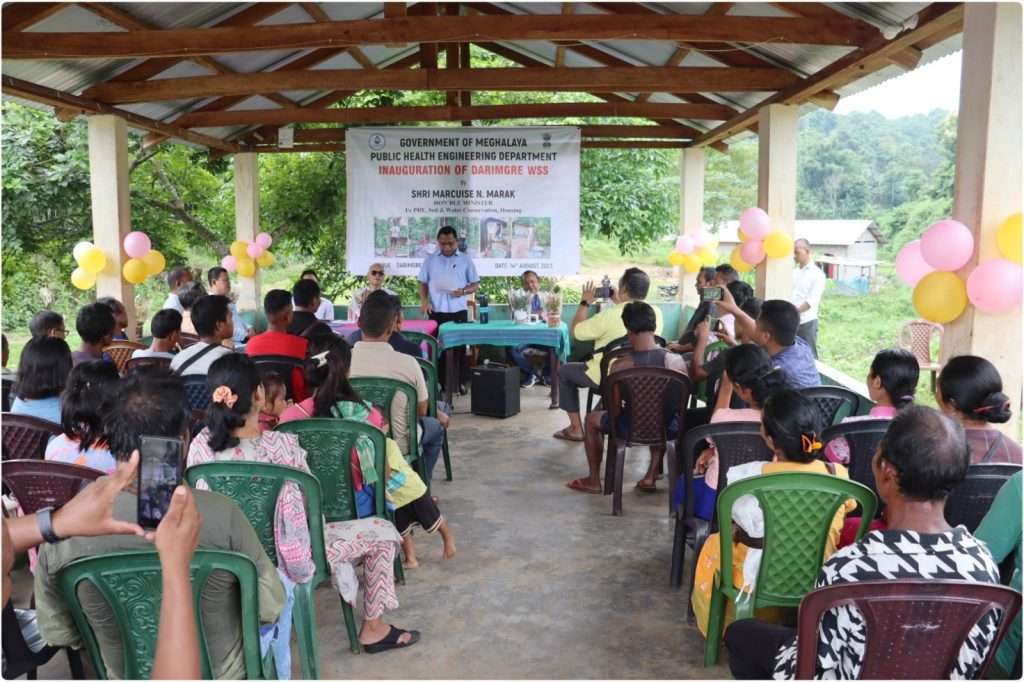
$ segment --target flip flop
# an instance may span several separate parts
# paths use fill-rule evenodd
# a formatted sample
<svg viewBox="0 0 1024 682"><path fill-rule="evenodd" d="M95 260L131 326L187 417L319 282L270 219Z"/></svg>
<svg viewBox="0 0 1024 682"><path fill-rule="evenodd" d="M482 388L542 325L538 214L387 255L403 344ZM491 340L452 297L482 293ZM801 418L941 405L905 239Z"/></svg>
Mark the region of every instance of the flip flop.
<svg viewBox="0 0 1024 682"><path fill-rule="evenodd" d="M395 649L405 648L411 646L419 641L420 637L419 631L415 630L406 631L391 625L389 632L382 640L377 642L363 646L364 651L369 654L379 653ZM409 641L404 643L399 642L399 638L408 632L411 635Z"/></svg>
<svg viewBox="0 0 1024 682"><path fill-rule="evenodd" d="M567 427L554 433L553 436L554 438L563 440L571 442L583 442L583 437L574 437L569 435L569 428Z"/></svg>
<svg viewBox="0 0 1024 682"><path fill-rule="evenodd" d="M658 489L654 483L650 484L647 484L643 481L638 481L635 487L638 491L646 493L653 493L658 492Z"/></svg>
<svg viewBox="0 0 1024 682"><path fill-rule="evenodd" d="M566 484L569 489L590 494L601 494L602 490L599 488L595 489L586 487L583 483L581 479L576 479Z"/></svg>

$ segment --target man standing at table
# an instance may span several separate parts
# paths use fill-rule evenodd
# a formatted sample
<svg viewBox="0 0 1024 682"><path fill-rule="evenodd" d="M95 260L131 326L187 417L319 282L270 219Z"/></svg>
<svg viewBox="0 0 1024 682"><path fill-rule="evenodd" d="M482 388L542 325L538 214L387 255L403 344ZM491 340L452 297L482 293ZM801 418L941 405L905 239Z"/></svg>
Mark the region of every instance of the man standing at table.
<svg viewBox="0 0 1024 682"><path fill-rule="evenodd" d="M807 239L801 238L794 242L794 258L797 267L793 271L793 282L791 302L795 305L800 313L800 324L796 334L809 345L815 360L818 356L816 344L818 328L818 312L821 299L825 289L826 279L824 272L814 263L811 254L811 248Z"/></svg>
<svg viewBox="0 0 1024 682"><path fill-rule="evenodd" d="M458 235L452 226L444 226L437 233L438 251L425 258L418 276L420 284L420 307L424 315L437 322L439 326L447 322L468 320L467 298L479 289L479 278L472 260L469 255L458 250ZM455 351L459 369L460 387L468 373L465 363L465 351L461 346ZM442 383L446 382L445 357L442 353L438 369Z"/></svg>

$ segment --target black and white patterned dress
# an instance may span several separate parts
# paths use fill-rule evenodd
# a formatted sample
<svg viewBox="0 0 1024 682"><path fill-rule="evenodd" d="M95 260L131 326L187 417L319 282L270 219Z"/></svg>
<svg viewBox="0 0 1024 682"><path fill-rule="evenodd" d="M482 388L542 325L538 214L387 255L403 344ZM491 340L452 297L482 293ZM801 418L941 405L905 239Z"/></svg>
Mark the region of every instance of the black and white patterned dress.
<svg viewBox="0 0 1024 682"><path fill-rule="evenodd" d="M817 580L817 587L885 579L912 579L959 580L999 584L998 568L986 546L974 537L961 525L948 532L939 534L922 534L910 531L878 530L870 532L859 542L839 550L826 561ZM858 610L848 605L826 611L822 619L818 644L816 679L858 679L865 648L864 622ZM997 631L996 613L990 613L973 627L960 652L952 679L975 678ZM774 679L795 679L796 643L794 638L780 648L773 675Z"/></svg>

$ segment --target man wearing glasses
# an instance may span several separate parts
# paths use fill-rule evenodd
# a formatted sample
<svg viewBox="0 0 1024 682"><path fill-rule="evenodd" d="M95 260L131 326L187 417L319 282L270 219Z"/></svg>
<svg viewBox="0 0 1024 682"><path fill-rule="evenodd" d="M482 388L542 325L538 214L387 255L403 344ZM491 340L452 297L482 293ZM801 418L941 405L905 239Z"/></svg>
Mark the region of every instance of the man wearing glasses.
<svg viewBox="0 0 1024 682"><path fill-rule="evenodd" d="M48 337L50 336L64 339L67 334L64 319L60 314L49 310L43 310L34 315L29 325L31 335L33 339Z"/></svg>
<svg viewBox="0 0 1024 682"><path fill-rule="evenodd" d="M386 272L382 263L373 263L370 267L367 276L367 281L368 285L358 290L353 294L348 311L348 318L352 321L358 321L361 308L369 295L374 292L379 290L383 290L390 295L395 295L394 292L383 287L386 276Z"/></svg>

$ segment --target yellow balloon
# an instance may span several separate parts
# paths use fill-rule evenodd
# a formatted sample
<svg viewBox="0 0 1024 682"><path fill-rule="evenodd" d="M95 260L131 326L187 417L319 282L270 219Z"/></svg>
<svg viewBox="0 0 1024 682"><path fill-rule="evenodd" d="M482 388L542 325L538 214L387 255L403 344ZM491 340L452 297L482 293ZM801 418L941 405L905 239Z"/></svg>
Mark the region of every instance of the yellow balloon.
<svg viewBox="0 0 1024 682"><path fill-rule="evenodd" d="M91 288L95 285L96 279L96 274L89 272L81 267L77 267L71 274L71 283L77 288L81 290L86 290Z"/></svg>
<svg viewBox="0 0 1024 682"><path fill-rule="evenodd" d="M668 259L669 263L674 266L680 266L684 264L685 255L677 251L673 251L669 253Z"/></svg>
<svg viewBox="0 0 1024 682"><path fill-rule="evenodd" d="M73 250L73 257L78 264L80 265L85 252L95 247L92 243L87 241L77 243Z"/></svg>
<svg viewBox="0 0 1024 682"><path fill-rule="evenodd" d="M262 254L256 259L257 264L262 268L268 268L272 266L275 259L273 254L268 250L264 250Z"/></svg>
<svg viewBox="0 0 1024 682"><path fill-rule="evenodd" d="M103 271L107 264L107 258L104 252L100 248L93 246L83 252L79 263L82 269L95 275Z"/></svg>
<svg viewBox="0 0 1024 682"><path fill-rule="evenodd" d="M126 261L122 268L122 273L125 280L132 284L138 284L144 281L147 276L147 267L145 262L141 259L132 258Z"/></svg>
<svg viewBox="0 0 1024 682"><path fill-rule="evenodd" d="M739 245L732 250L730 254L730 263L738 272L743 273L748 272L754 269L754 267L747 263L741 258Z"/></svg>
<svg viewBox="0 0 1024 682"><path fill-rule="evenodd" d="M237 261L248 257L247 248L248 245L243 241L235 240L230 246L229 250L231 255L235 257Z"/></svg>
<svg viewBox="0 0 1024 682"><path fill-rule="evenodd" d="M162 272L167 264L165 258L158 250L152 249L141 259L146 266L147 276L153 276Z"/></svg>
<svg viewBox="0 0 1024 682"><path fill-rule="evenodd" d="M681 264L686 272L691 273L697 272L701 265L701 260L697 253L692 253L690 254L684 254Z"/></svg>
<svg viewBox="0 0 1024 682"><path fill-rule="evenodd" d="M1018 212L1005 219L998 229L996 236L998 249L1002 256L1007 259L1018 263L1022 263L1022 214Z"/></svg>
<svg viewBox="0 0 1024 682"><path fill-rule="evenodd" d="M244 258L236 258L236 269L240 277L250 278L254 277L256 270L256 263L250 258L247 256Z"/></svg>
<svg viewBox="0 0 1024 682"><path fill-rule="evenodd" d="M921 317L930 321L943 324L953 321L960 316L966 307L968 302L966 287L964 281L953 272L937 271L927 275L918 282L914 289L912 298L914 307Z"/></svg>
<svg viewBox="0 0 1024 682"><path fill-rule="evenodd" d="M771 258L780 258L788 256L792 256L794 243L792 238L788 235L781 231L777 230L770 233L764 240L764 249L767 256Z"/></svg>
<svg viewBox="0 0 1024 682"><path fill-rule="evenodd" d="M697 253L700 263L705 266L710 266L718 264L718 256L717 249L712 245L708 245L701 248Z"/></svg>

